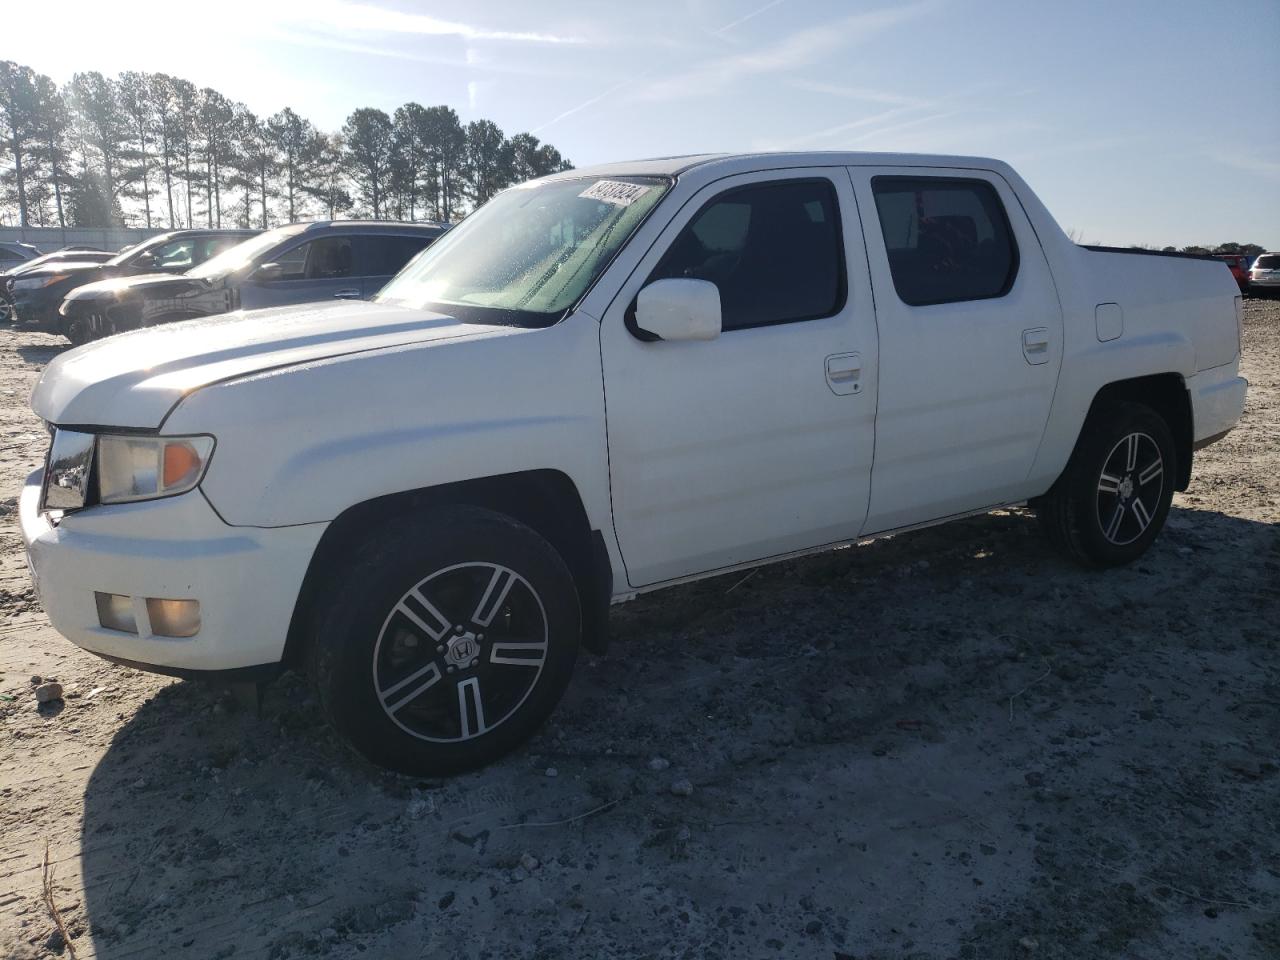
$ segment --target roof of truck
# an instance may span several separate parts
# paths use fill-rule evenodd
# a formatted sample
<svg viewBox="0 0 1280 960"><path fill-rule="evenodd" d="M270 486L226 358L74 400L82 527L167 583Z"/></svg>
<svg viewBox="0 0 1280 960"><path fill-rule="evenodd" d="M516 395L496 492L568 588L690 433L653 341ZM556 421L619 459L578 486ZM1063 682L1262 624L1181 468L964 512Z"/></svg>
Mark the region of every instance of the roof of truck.
<svg viewBox="0 0 1280 960"><path fill-rule="evenodd" d="M983 157L921 154L844 151L808 151L802 152L714 153L673 156L601 164L550 175L546 180L567 179L598 176L677 176L696 168L718 167L729 173L756 169L781 168L806 166L892 166L944 167L1004 170L1008 166L1001 161Z"/></svg>

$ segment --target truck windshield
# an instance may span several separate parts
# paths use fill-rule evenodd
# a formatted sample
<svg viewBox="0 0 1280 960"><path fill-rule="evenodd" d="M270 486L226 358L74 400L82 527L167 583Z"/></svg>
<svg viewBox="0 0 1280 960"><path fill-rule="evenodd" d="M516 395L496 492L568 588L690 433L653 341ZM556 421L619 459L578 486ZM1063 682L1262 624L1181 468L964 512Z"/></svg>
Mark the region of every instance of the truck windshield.
<svg viewBox="0 0 1280 960"><path fill-rule="evenodd" d="M668 189L669 181L651 178L623 177L561 180L514 188L498 195L452 230L382 289L376 300L444 312L464 321L537 327L553 324L578 300Z"/></svg>

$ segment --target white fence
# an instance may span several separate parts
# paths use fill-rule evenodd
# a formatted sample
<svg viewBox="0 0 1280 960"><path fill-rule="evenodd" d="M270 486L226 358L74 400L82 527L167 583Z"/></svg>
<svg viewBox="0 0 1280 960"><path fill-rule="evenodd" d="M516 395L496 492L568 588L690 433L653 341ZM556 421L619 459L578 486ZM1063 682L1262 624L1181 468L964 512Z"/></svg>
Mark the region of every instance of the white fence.
<svg viewBox="0 0 1280 960"><path fill-rule="evenodd" d="M161 229L111 227L107 228L82 228L0 227L0 241L19 241L34 245L43 252L50 252L69 245L89 246L106 251L115 251L127 245L131 245L165 231Z"/></svg>

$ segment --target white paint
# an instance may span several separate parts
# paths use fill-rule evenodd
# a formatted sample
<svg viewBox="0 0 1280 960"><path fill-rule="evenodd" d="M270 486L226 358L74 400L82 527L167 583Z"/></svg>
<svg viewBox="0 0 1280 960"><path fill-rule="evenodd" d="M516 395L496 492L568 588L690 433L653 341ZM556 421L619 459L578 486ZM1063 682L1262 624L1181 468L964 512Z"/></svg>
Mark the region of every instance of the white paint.
<svg viewBox="0 0 1280 960"><path fill-rule="evenodd" d="M1016 173L998 160L913 155L807 153L664 159L567 172L549 178L584 182L658 174L676 182L570 315L546 329L480 326L405 307L360 303L268 310L141 331L74 350L51 362L32 395L36 413L53 423L159 429L162 434L213 434L218 442L200 491L168 500L83 510L52 526L37 515L30 489L22 496L22 524L43 601L57 629L86 648L161 665L228 667L278 660L301 578L324 526L352 506L383 494L525 470L558 469L576 486L592 528L602 532L614 571L614 598L1038 495L1061 474L1096 391L1111 381L1149 374L1177 373L1190 390L1196 440L1222 432L1237 422L1244 402L1235 319L1236 286L1219 263L1087 251L1072 244ZM797 177L830 179L838 197L844 234L849 299L836 315L818 320L726 332L707 340L642 342L627 331L623 318L665 248L704 202L731 186ZM870 192L870 176L883 172L978 177L993 185L1006 206L1020 252L1020 275L1006 298L910 308L896 297ZM97 627L92 591L201 600L204 628L191 640L166 641L109 634ZM1124 316L1123 336L1099 342L1098 304L1116 304Z"/></svg>

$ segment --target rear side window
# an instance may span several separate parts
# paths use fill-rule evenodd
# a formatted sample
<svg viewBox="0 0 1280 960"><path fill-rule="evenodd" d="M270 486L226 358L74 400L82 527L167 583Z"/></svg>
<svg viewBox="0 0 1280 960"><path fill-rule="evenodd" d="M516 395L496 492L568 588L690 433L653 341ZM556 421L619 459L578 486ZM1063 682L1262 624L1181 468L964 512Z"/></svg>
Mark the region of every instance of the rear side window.
<svg viewBox="0 0 1280 960"><path fill-rule="evenodd" d="M1001 297L1010 290L1017 272L1018 256L1005 211L993 187L985 181L947 178L873 177L872 187L895 288L902 302L915 306Z"/></svg>
<svg viewBox="0 0 1280 960"><path fill-rule="evenodd" d="M734 189L711 200L678 235L649 279L687 278L711 281L720 289L723 330L729 330L821 318L836 313L844 304L846 283L837 199L831 182L819 179L776 182Z"/></svg>
<svg viewBox="0 0 1280 960"><path fill-rule="evenodd" d="M398 273L410 259L436 239L431 236L369 236L361 239L365 253L364 273L368 276L391 276Z"/></svg>

